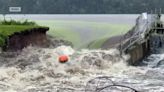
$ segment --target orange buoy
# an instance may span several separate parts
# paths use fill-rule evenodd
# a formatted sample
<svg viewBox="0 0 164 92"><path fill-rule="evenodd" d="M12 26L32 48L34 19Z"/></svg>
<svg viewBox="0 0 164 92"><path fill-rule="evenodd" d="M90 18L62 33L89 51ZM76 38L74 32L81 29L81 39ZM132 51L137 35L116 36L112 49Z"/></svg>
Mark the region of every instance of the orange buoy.
<svg viewBox="0 0 164 92"><path fill-rule="evenodd" d="M64 63L68 61L68 56L66 55L63 55L59 56L59 61L60 63Z"/></svg>

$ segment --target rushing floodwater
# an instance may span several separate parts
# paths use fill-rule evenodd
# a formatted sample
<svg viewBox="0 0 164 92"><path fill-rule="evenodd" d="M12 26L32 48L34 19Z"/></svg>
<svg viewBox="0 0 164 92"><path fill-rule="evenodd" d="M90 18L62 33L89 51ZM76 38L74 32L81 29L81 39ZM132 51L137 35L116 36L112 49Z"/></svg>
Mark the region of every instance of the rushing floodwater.
<svg viewBox="0 0 164 92"><path fill-rule="evenodd" d="M0 92L135 92L135 90L142 92L164 92L164 53L158 54L152 54L142 62L146 65L141 67L129 66L126 64L126 60L130 57L127 55L120 56L119 50L113 49L104 51L102 50L86 50L76 51L70 47L63 46L56 48L41 48L31 47L25 48L22 52L14 53L0 53ZM68 62L64 64L58 63L58 56L64 53L71 54ZM89 19L85 18L86 20L91 21L101 21L112 22L109 20L98 20L97 15L92 18L90 16ZM136 15L131 18L134 20L122 19L128 23L133 23L136 17ZM43 17L41 18L34 16L32 18L44 19ZM76 19L76 17L72 15L71 19ZM113 22L124 22L119 20ZM56 19L60 19L59 15ZM98 16L100 17L106 17L105 16ZM55 17L49 17L50 19ZM43 15L46 16L48 15ZM63 15L66 16L68 15Z"/></svg>
<svg viewBox="0 0 164 92"><path fill-rule="evenodd" d="M0 55L1 61L0 59L1 64L0 71L0 91L7 92L86 92L96 92L95 90L96 88L100 88L101 90L97 92L134 92L130 87L134 89L141 92L164 92L164 72L161 60L164 59L164 54L156 55L150 55L151 60L150 65L152 61L153 62L160 62L156 68L148 67L147 66L141 67L134 67L126 65L126 60L130 57L127 55L123 55L121 58L118 50L112 49L107 51L97 50L89 50L75 51L69 47L62 46L57 48L51 49L49 48L45 49L41 48L29 47L25 49L21 52L17 54L15 53L4 53ZM60 51L63 50L68 53L71 53L69 62L62 64L58 62L58 56L64 52ZM118 86L112 86L102 89L101 88L105 87L110 85L119 85L129 87L129 88L122 87ZM100 76L104 78L95 78Z"/></svg>

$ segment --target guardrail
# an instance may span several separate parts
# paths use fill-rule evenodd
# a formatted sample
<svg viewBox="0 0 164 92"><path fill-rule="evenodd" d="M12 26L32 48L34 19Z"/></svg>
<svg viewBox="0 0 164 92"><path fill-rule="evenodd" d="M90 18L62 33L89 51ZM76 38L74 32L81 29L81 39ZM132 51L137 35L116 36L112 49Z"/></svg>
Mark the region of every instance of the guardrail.
<svg viewBox="0 0 164 92"><path fill-rule="evenodd" d="M124 34L123 38L123 42L122 40L120 47L120 51L124 52L125 51L130 47L136 43L137 42L139 42L145 40L145 36L148 32L149 34L149 32L152 28L152 27L156 26L156 22L158 21L158 15L150 15L148 19L144 20L140 17L142 16L139 17L137 21L139 23L136 23L135 29L133 31L134 33L128 38L126 38Z"/></svg>

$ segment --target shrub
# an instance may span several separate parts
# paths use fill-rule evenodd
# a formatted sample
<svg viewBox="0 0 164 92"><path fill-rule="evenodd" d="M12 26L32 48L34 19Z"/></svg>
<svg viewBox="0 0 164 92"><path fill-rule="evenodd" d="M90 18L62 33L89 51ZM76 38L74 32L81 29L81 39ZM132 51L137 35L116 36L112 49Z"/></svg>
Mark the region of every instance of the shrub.
<svg viewBox="0 0 164 92"><path fill-rule="evenodd" d="M6 20L0 21L0 24L3 25L28 25L33 26L38 25L36 23L32 21L28 21L27 19L24 21L23 22L19 21L18 21L12 19L10 20Z"/></svg>

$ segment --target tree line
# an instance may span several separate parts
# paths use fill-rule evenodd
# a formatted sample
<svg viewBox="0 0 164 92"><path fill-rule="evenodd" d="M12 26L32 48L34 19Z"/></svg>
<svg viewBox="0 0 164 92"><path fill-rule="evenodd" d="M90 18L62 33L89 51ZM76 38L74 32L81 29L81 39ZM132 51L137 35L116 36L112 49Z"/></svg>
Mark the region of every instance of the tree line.
<svg viewBox="0 0 164 92"><path fill-rule="evenodd" d="M150 12L152 11L161 9L162 13L164 9L164 0L0 0L0 14L6 14L10 13L9 11L9 7L22 7L22 11L19 13L26 14L136 14L144 12Z"/></svg>

